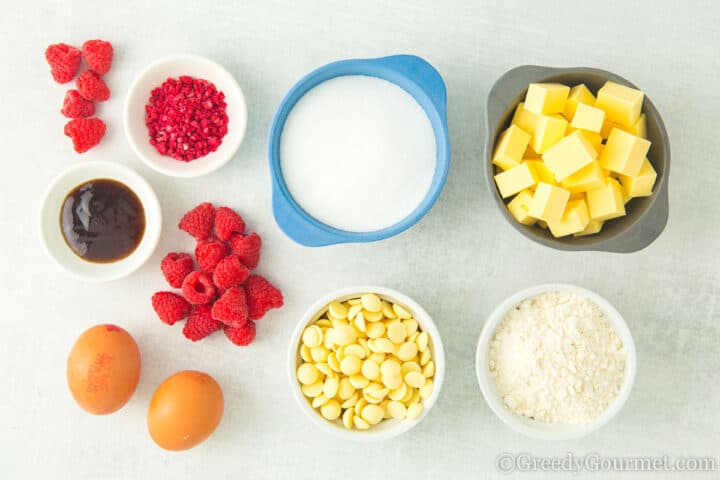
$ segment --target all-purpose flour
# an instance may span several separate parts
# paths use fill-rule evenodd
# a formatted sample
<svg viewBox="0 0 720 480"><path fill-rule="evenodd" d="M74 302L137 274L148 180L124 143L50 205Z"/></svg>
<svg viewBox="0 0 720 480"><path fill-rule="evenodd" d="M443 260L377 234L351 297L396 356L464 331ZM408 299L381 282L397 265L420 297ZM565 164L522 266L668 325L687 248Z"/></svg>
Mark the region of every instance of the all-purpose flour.
<svg viewBox="0 0 720 480"><path fill-rule="evenodd" d="M346 231L359 232L379 230L394 225L410 214L427 194L434 174L436 161L436 146L434 133L428 117L414 98L396 84L374 77L354 75L338 77L322 83L305 94L292 109L283 128L280 144L280 159L283 176L292 197L309 215L330 226Z"/></svg>
<svg viewBox="0 0 720 480"><path fill-rule="evenodd" d="M593 422L617 395L623 378L626 353L620 340L608 323L599 307L588 299L575 294L552 292L527 299L509 312L496 330L490 349L490 370L507 407L513 412L542 421L580 424Z"/></svg>

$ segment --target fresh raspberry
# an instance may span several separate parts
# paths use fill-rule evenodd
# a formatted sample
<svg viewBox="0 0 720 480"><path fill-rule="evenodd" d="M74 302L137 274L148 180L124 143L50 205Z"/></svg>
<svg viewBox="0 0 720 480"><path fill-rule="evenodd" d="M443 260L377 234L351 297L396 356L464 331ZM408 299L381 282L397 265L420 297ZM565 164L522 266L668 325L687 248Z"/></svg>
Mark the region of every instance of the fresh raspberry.
<svg viewBox="0 0 720 480"><path fill-rule="evenodd" d="M229 340L236 345L241 346L247 346L254 341L256 334L256 324L251 320L249 320L242 325L238 327L225 326L224 331Z"/></svg>
<svg viewBox="0 0 720 480"><path fill-rule="evenodd" d="M196 258L201 269L206 272L212 272L220 261L227 255L227 246L222 242L215 240L211 240L209 241L199 241L196 247L195 252Z"/></svg>
<svg viewBox="0 0 720 480"><path fill-rule="evenodd" d="M79 75L76 81L76 87L82 97L91 101L104 101L109 99L111 92L101 77L96 73L90 70L86 70Z"/></svg>
<svg viewBox="0 0 720 480"><path fill-rule="evenodd" d="M175 288L181 288L184 278L193 271L194 265L192 257L186 253L170 253L165 256L161 262L161 269L169 285Z"/></svg>
<svg viewBox="0 0 720 480"><path fill-rule="evenodd" d="M172 292L157 292L152 297L152 305L160 320L169 325L172 325L178 321L187 317L191 310L191 306L184 298L177 294Z"/></svg>
<svg viewBox="0 0 720 480"><path fill-rule="evenodd" d="M85 152L99 143L103 137L106 131L106 127L103 121L97 118L80 118L71 120L64 126L64 134L72 139L74 149L77 153L81 153Z"/></svg>
<svg viewBox="0 0 720 480"><path fill-rule="evenodd" d="M178 228L185 231L198 240L205 240L210 237L215 217L215 210L211 203L204 202L187 212L182 218L179 223Z"/></svg>
<svg viewBox="0 0 720 480"><path fill-rule="evenodd" d="M229 255L219 262L215 268L213 275L213 281L215 285L220 288L226 288L241 284L243 282L247 279L250 274L250 270L242 264L236 255Z"/></svg>
<svg viewBox="0 0 720 480"><path fill-rule="evenodd" d="M215 221L215 232L219 240L228 241L234 233L243 234L245 230L245 222L235 211L227 207L219 207L216 212Z"/></svg>
<svg viewBox="0 0 720 480"><path fill-rule="evenodd" d="M100 75L106 74L110 69L113 56L113 47L109 42L97 39L86 41L82 46L82 56L89 68Z"/></svg>
<svg viewBox="0 0 720 480"><path fill-rule="evenodd" d="M73 79L81 63L81 52L76 48L63 43L59 43L48 46L45 52L45 57L51 68L51 73L54 80L59 83L67 83Z"/></svg>
<svg viewBox="0 0 720 480"><path fill-rule="evenodd" d="M194 306L192 311L187 319L183 328L183 333L185 337L194 342L202 339L214 332L219 330L223 327L223 323L213 319L211 315L211 304L202 304Z"/></svg>
<svg viewBox="0 0 720 480"><path fill-rule="evenodd" d="M80 118L91 117L95 112L95 107L94 103L83 98L77 90L72 89L67 91L65 95L61 112L63 115L69 118Z"/></svg>
<svg viewBox="0 0 720 480"><path fill-rule="evenodd" d="M211 302L215 296L216 290L209 275L203 272L195 271L185 277L182 286L182 292L185 299L192 304L203 304Z"/></svg>
<svg viewBox="0 0 720 480"><path fill-rule="evenodd" d="M246 236L239 234L233 235L230 240L230 247L233 253L237 255L245 266L251 270L257 267L260 258L261 244L262 244L261 237L255 233L252 233Z"/></svg>
<svg viewBox="0 0 720 480"><path fill-rule="evenodd" d="M249 319L256 320L264 316L267 311L271 309L283 306L283 297L281 292L267 280L262 276L253 274L248 277L244 284L247 300Z"/></svg>
<svg viewBox="0 0 720 480"><path fill-rule="evenodd" d="M245 323L248 319L248 310L245 291L242 287L230 287L213 305L211 311L212 318L232 327L238 327Z"/></svg>

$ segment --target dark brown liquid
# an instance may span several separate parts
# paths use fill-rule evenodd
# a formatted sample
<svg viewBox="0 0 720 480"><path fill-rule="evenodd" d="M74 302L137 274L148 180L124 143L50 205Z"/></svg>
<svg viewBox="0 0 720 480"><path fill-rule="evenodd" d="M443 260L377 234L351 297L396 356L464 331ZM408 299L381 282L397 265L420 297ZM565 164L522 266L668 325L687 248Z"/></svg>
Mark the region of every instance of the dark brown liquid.
<svg viewBox="0 0 720 480"><path fill-rule="evenodd" d="M77 255L85 260L97 263L109 263L123 259L132 253L137 247L142 239L145 228L145 218L143 206L136 194L124 184L110 179L94 179L80 185L73 189L65 198L60 214L60 227L67 244Z"/></svg>

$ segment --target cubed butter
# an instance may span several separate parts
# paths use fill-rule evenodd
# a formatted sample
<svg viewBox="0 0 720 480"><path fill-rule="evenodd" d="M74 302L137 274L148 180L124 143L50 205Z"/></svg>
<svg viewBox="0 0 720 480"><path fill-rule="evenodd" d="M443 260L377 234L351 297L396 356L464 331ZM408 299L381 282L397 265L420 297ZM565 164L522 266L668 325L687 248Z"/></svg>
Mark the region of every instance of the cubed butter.
<svg viewBox="0 0 720 480"><path fill-rule="evenodd" d="M562 187L573 193L587 192L587 191L603 187L605 183L606 176L604 171L597 161L592 161L592 162L566 178L562 182Z"/></svg>
<svg viewBox="0 0 720 480"><path fill-rule="evenodd" d="M568 121L572 120L575 114L578 105L582 103L588 105L593 106L596 100L595 97L587 87L583 84L580 84L573 87L570 90L563 114Z"/></svg>
<svg viewBox="0 0 720 480"><path fill-rule="evenodd" d="M590 235L597 233L601 231L604 223L604 221L600 220L595 220L591 219L588 224L586 228L582 231L574 234L575 237Z"/></svg>
<svg viewBox="0 0 720 480"><path fill-rule="evenodd" d="M635 176L639 173L640 169L650 147L651 142L643 138L633 135L618 128L614 128L611 132L599 159L601 166L606 169L621 174L631 176Z"/></svg>
<svg viewBox="0 0 720 480"><path fill-rule="evenodd" d="M531 138L531 135L515 125L512 125L501 134L497 142L493 156L492 163L496 165L503 170L507 170L520 164L525 151Z"/></svg>
<svg viewBox="0 0 720 480"><path fill-rule="evenodd" d="M534 133L537 120L537 114L529 111L524 108L524 102L520 102L517 106L511 123L517 126L526 132L532 135Z"/></svg>
<svg viewBox="0 0 720 480"><path fill-rule="evenodd" d="M581 135L582 135L591 142L591 144L595 147L596 151L601 147L603 138L598 133L582 130L580 130Z"/></svg>
<svg viewBox="0 0 720 480"><path fill-rule="evenodd" d="M524 163L526 163L535 171L538 182L542 182L551 184L556 186L557 182L553 173L541 159L523 159Z"/></svg>
<svg viewBox="0 0 720 480"><path fill-rule="evenodd" d="M526 163L522 163L519 165L511 168L498 174L494 177L500 193L503 198L509 197L523 190L531 188L537 183L537 179L535 171Z"/></svg>
<svg viewBox="0 0 720 480"><path fill-rule="evenodd" d="M549 148L562 139L565 133L568 122L562 116L548 115L539 115L536 125L536 128L531 140L530 145L535 152L542 154Z"/></svg>
<svg viewBox="0 0 720 480"><path fill-rule="evenodd" d="M628 196L632 198L650 196L656 180L657 174L653 167L647 158L645 158L640 169L639 173L635 176L619 175L620 182Z"/></svg>
<svg viewBox="0 0 720 480"><path fill-rule="evenodd" d="M630 127L634 125L640 117L644 95L642 91L616 83L608 80L598 92L595 107L599 108L605 111L607 118L611 121L626 127Z"/></svg>
<svg viewBox="0 0 720 480"><path fill-rule="evenodd" d="M570 192L564 189L544 182L541 182L537 185L529 211L529 215L537 219L548 222L553 221L560 221L570 196Z"/></svg>
<svg viewBox="0 0 720 480"><path fill-rule="evenodd" d="M590 219L585 199L569 200L563 214L561 220L557 222L548 221L548 225L553 236L556 237L561 237L581 232L588 226Z"/></svg>
<svg viewBox="0 0 720 480"><path fill-rule="evenodd" d="M523 190L514 197L507 205L508 209L515 219L515 220L524 225L533 225L536 221L536 219L530 216L528 212L533 199L533 192L527 190Z"/></svg>
<svg viewBox="0 0 720 480"><path fill-rule="evenodd" d="M618 128L622 130L627 130L627 128L620 125L607 119L607 115L600 132L601 138L606 139L608 138L613 128Z"/></svg>
<svg viewBox="0 0 720 480"><path fill-rule="evenodd" d="M637 122L631 127L626 129L628 132L640 137L647 139L647 130L646 117L644 113L640 115L640 116Z"/></svg>
<svg viewBox="0 0 720 480"><path fill-rule="evenodd" d="M538 115L542 114L547 115L555 113L562 113L565 108L566 101L568 97L570 89L568 86L557 83L530 83L526 95L524 108Z"/></svg>
<svg viewBox="0 0 720 480"><path fill-rule="evenodd" d="M607 220L625 215L622 186L615 178L608 177L606 183L603 187L586 192L589 214L592 220Z"/></svg>
<svg viewBox="0 0 720 480"><path fill-rule="evenodd" d="M595 160L597 156L597 152L592 144L579 130L564 138L549 149L542 156L543 160L547 166L554 174L557 181L562 181L567 177L578 171Z"/></svg>
<svg viewBox="0 0 720 480"><path fill-rule="evenodd" d="M578 105L572 120L571 125L573 128L585 130L591 132L599 133L601 130L604 122L605 112L598 108L580 103Z"/></svg>

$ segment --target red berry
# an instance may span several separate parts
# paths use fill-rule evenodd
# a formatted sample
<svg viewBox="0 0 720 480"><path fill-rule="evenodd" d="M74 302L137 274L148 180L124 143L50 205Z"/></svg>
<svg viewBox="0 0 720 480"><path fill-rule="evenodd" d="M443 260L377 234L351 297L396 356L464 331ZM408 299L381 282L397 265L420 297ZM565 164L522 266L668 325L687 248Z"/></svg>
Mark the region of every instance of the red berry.
<svg viewBox="0 0 720 480"><path fill-rule="evenodd" d="M198 240L205 240L210 237L215 217L215 210L211 203L204 202L187 212L182 218L179 223L178 228L185 231Z"/></svg>
<svg viewBox="0 0 720 480"><path fill-rule="evenodd" d="M271 309L283 306L283 297L281 292L267 280L262 276L253 274L249 276L243 285L246 293L249 319L256 320L264 316L267 311Z"/></svg>
<svg viewBox="0 0 720 480"><path fill-rule="evenodd" d="M67 91L65 95L61 112L63 115L69 118L80 118L91 117L95 112L95 107L94 103L83 98L77 90L72 89Z"/></svg>
<svg viewBox="0 0 720 480"><path fill-rule="evenodd" d="M101 40L96 39L86 41L82 46L82 55L89 68L98 74L103 75L108 72L111 66L113 55L113 47L109 42Z"/></svg>
<svg viewBox="0 0 720 480"><path fill-rule="evenodd" d="M182 286L182 292L185 299L192 304L203 304L211 302L215 296L216 290L209 275L203 272L195 271L185 277Z"/></svg>
<svg viewBox="0 0 720 480"><path fill-rule="evenodd" d="M237 255L245 266L251 270L257 267L260 257L261 245L262 243L261 238L257 233L252 233L246 236L239 234L233 235L230 240L230 247L233 253Z"/></svg>
<svg viewBox="0 0 720 480"><path fill-rule="evenodd" d="M101 77L96 73L90 70L86 70L79 75L76 81L76 87L82 97L91 101L104 101L109 99L111 92Z"/></svg>
<svg viewBox="0 0 720 480"><path fill-rule="evenodd" d="M222 323L213 319L211 315L211 304L202 304L194 306L192 311L187 319L183 328L183 333L185 337L194 342L203 339L212 333L221 329L225 325Z"/></svg>
<svg viewBox="0 0 720 480"><path fill-rule="evenodd" d="M228 241L234 233L243 234L245 230L245 222L235 211L227 207L219 207L216 212L215 221L215 232L219 240Z"/></svg>
<svg viewBox="0 0 720 480"><path fill-rule="evenodd" d="M54 80L59 83L67 83L73 79L81 63L81 52L76 48L63 43L49 45L45 52L45 57L51 68L51 73Z"/></svg>
<svg viewBox="0 0 720 480"><path fill-rule="evenodd" d="M229 255L219 262L215 268L213 275L213 281L216 286L223 289L240 284L246 280L250 274L250 270L242 264L236 255Z"/></svg>
<svg viewBox="0 0 720 480"><path fill-rule="evenodd" d="M184 298L177 294L172 292L157 292L152 297L152 305L160 320L169 325L172 325L178 321L187 317L190 312L191 306Z"/></svg>
<svg viewBox="0 0 720 480"><path fill-rule="evenodd" d="M181 289L184 278L193 271L194 265L192 257L186 253L170 253L165 256L161 262L161 269L170 286Z"/></svg>
<svg viewBox="0 0 720 480"><path fill-rule="evenodd" d="M64 134L72 139L74 149L77 153L81 153L85 152L99 143L103 137L106 131L106 127L103 121L97 118L80 118L71 120L64 126Z"/></svg>
<svg viewBox="0 0 720 480"><path fill-rule="evenodd" d="M219 241L202 241L197 244L195 251L196 258L201 269L206 272L212 272L218 264L227 254L227 248L225 244Z"/></svg>
<svg viewBox="0 0 720 480"><path fill-rule="evenodd" d="M230 287L213 305L211 311L212 318L232 327L237 327L245 323L248 319L248 310L245 291L242 287Z"/></svg>
<svg viewBox="0 0 720 480"><path fill-rule="evenodd" d="M236 345L241 346L247 346L254 341L256 334L256 324L251 320L249 320L242 325L238 327L225 326L224 331L229 340Z"/></svg>

